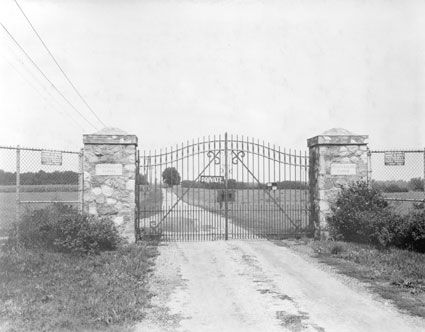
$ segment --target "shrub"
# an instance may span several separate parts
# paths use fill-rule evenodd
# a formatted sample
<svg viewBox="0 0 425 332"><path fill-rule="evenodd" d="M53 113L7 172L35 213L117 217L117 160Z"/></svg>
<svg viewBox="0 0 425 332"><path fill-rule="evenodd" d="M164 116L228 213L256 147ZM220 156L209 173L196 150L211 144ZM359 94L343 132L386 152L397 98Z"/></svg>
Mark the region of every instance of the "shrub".
<svg viewBox="0 0 425 332"><path fill-rule="evenodd" d="M381 193L378 189L369 187L367 183L363 182L357 182L342 188L335 203L331 208L333 213L328 219L330 230L334 238L338 238L342 237L344 240L362 243L370 243L381 246L387 246L392 242L393 238L391 229L395 217Z"/></svg>
<svg viewBox="0 0 425 332"><path fill-rule="evenodd" d="M422 178L418 177L419 178L414 178L410 179L409 184L410 189L414 191L424 191L424 181Z"/></svg>
<svg viewBox="0 0 425 332"><path fill-rule="evenodd" d="M6 248L14 248L20 246L27 248L42 248L62 252L93 253L98 253L99 251L112 250L117 248L121 240L117 229L111 220L103 218L101 219L86 215L80 214L73 208L62 204L56 204L42 209L26 212L19 223L14 226L9 234L9 238L6 244Z"/></svg>
<svg viewBox="0 0 425 332"><path fill-rule="evenodd" d="M418 206L407 215L403 217L403 222L396 224L394 228L395 232L394 241L394 245L400 248L412 250L419 252L425 253L425 210L422 206Z"/></svg>
<svg viewBox="0 0 425 332"><path fill-rule="evenodd" d="M328 220L329 225L332 236L336 239L342 238L346 241L372 244L382 247L395 246L404 249L412 250L420 252L425 252L425 211L424 204L421 203L414 205L415 208L404 215L396 214L392 208L390 208L381 193L381 191L374 187L370 187L364 182L357 182L343 188L337 197L336 201L331 207L333 214Z"/></svg>

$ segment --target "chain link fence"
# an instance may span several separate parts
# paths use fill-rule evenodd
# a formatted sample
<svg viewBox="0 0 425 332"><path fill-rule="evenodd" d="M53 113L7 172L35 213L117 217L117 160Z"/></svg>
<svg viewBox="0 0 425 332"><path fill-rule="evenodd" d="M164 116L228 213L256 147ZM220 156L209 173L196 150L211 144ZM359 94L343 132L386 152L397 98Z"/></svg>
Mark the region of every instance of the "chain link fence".
<svg viewBox="0 0 425 332"><path fill-rule="evenodd" d="M416 206L425 204L425 184L424 180L425 176L425 149L406 149L404 150L369 150L368 156L369 158L369 180L371 185L381 190L389 203L395 208L397 212L404 214Z"/></svg>
<svg viewBox="0 0 425 332"><path fill-rule="evenodd" d="M83 198L82 169L82 152L53 150L0 146L0 238L5 238L13 223L28 214L54 204L61 204L81 210Z"/></svg>

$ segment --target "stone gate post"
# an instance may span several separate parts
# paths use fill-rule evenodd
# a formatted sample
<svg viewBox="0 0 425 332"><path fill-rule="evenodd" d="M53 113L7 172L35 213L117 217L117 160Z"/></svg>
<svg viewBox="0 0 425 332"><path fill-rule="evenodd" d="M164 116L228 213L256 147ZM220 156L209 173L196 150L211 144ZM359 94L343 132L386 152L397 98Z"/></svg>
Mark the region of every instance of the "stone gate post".
<svg viewBox="0 0 425 332"><path fill-rule="evenodd" d="M310 217L310 224L314 227L316 239L327 239L329 236L328 224L326 218L331 214L330 205L335 199L340 189L341 185L345 185L351 182L361 180L366 180L368 175L367 144L368 136L364 135L356 135L344 129L331 129L320 135L311 138L306 141L309 149L309 162L310 166L309 173Z"/></svg>
<svg viewBox="0 0 425 332"><path fill-rule="evenodd" d="M137 145L138 141L136 135L130 135L123 131L115 128L106 128L96 133L92 134L83 135L84 151L83 165L84 173L84 187L83 204L85 213L102 217L107 217L113 220L124 237L131 241L134 240L135 198L136 162Z"/></svg>

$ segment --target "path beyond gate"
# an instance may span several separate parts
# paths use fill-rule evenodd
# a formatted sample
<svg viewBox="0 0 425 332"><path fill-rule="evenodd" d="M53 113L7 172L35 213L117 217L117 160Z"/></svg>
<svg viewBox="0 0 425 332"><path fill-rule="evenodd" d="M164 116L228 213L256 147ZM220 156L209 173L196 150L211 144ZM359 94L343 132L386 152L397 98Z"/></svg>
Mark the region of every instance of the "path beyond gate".
<svg viewBox="0 0 425 332"><path fill-rule="evenodd" d="M188 240L240 239L266 237L280 237L304 234L310 230L308 216L309 205L308 192L308 156L306 152L284 149L249 138L230 135L223 135L205 138L157 151L146 151L139 153L138 164L136 202L137 206L136 231L139 235L162 235L162 239L171 241Z"/></svg>

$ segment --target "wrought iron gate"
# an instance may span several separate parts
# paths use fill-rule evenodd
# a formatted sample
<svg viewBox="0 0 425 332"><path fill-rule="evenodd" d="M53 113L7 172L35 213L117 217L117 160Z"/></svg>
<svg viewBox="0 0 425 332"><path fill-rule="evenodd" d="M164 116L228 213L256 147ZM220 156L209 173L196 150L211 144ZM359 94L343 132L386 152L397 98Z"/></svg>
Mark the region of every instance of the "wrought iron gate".
<svg viewBox="0 0 425 332"><path fill-rule="evenodd" d="M205 138L157 151L139 153L137 184L139 194L136 199L138 209L136 220L136 232L141 237L148 235L161 235L163 240L199 240L234 239L268 237L280 237L304 234L310 231L308 216L309 207L308 198L308 157L305 152L282 149L250 138L235 136L226 135Z"/></svg>

